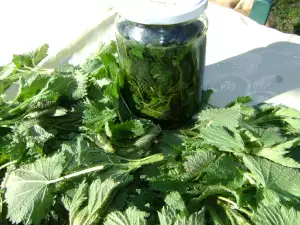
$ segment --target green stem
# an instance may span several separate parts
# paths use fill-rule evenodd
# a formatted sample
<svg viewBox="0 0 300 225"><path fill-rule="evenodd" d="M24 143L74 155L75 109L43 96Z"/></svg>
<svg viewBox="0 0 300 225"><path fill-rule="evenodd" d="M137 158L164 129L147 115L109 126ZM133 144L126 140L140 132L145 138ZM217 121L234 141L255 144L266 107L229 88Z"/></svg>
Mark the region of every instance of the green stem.
<svg viewBox="0 0 300 225"><path fill-rule="evenodd" d="M249 182L251 185L256 185L256 182L249 173L245 173L244 176Z"/></svg>
<svg viewBox="0 0 300 225"><path fill-rule="evenodd" d="M5 117L1 118L4 120L0 121L0 126L7 127L8 127L12 125L16 124L16 122L18 122L26 116L24 115L22 115L13 119L9 119L9 117Z"/></svg>
<svg viewBox="0 0 300 225"><path fill-rule="evenodd" d="M50 180L46 183L48 184L52 184L56 183L69 179L86 174L97 171L103 170L104 168L104 166L103 165L99 165L94 167L86 169L58 178L54 180ZM139 160L132 160L130 160L134 162L132 168L129 170L134 170L144 165L154 163L163 160L164 158L163 154L155 154ZM134 161L138 161L136 162Z"/></svg>
<svg viewBox="0 0 300 225"><path fill-rule="evenodd" d="M50 91L48 90L43 90L36 95L31 98L30 98L26 100L22 103L16 107L12 109L9 111L8 112L8 113L13 114L19 111L19 110L22 111L28 107L28 105L32 102L33 102L37 99L41 99L43 95L44 96L48 96L46 95L49 94Z"/></svg>
<svg viewBox="0 0 300 225"><path fill-rule="evenodd" d="M222 200L228 203L234 207L234 209L235 209L249 216L250 218L252 215L252 213L244 209L240 208L239 208L237 204L231 200L221 196L219 196L218 199Z"/></svg>
<svg viewBox="0 0 300 225"><path fill-rule="evenodd" d="M200 134L191 130L184 130L179 132L182 133L185 135L189 135L195 137L196 137Z"/></svg>
<svg viewBox="0 0 300 225"><path fill-rule="evenodd" d="M162 161L164 159L164 155L160 153L156 154L155 154L144 158L140 160L135 160L138 161L139 161L141 166L148 164L157 163L155 162Z"/></svg>
<svg viewBox="0 0 300 225"><path fill-rule="evenodd" d="M128 111L131 115L134 115L128 106L122 95L120 95L120 97L123 103Z"/></svg>
<svg viewBox="0 0 300 225"><path fill-rule="evenodd" d="M35 67L31 68L33 67L29 67L25 66L24 68L28 70L25 70L19 69L16 71L23 73L28 73L32 74L30 73L35 72L42 74L48 74L46 75L50 74L49 75L53 73L54 71L55 73L55 69L50 69Z"/></svg>
<svg viewBox="0 0 300 225"><path fill-rule="evenodd" d="M196 130L202 126L204 125L202 124L198 125L197 125L191 128L190 130L193 130L191 131Z"/></svg>
<svg viewBox="0 0 300 225"><path fill-rule="evenodd" d="M97 166L90 168L79 171L65 176L59 178L54 180L50 180L46 183L49 184L51 184L59 182L65 180L73 178L79 176L89 173L105 169L103 165L98 165L100 166Z"/></svg>
<svg viewBox="0 0 300 225"><path fill-rule="evenodd" d="M282 119L278 117L274 117L273 115L265 115L267 116L263 116L259 118L252 120L246 122L250 125L252 125L262 123L272 122L274 121L278 121Z"/></svg>
<svg viewBox="0 0 300 225"><path fill-rule="evenodd" d="M9 103L9 104L3 108L4 109L0 111L4 112L6 110L7 110L17 102L19 95L18 95L10 102Z"/></svg>
<svg viewBox="0 0 300 225"><path fill-rule="evenodd" d="M250 219L253 215L252 214L252 213L244 209L240 208L237 209L237 210L247 215L247 217L248 215Z"/></svg>
<svg viewBox="0 0 300 225"><path fill-rule="evenodd" d="M232 215L232 214L226 207L225 205L223 208L230 221L231 225L237 225L235 220L233 216Z"/></svg>
<svg viewBox="0 0 300 225"><path fill-rule="evenodd" d="M219 196L218 199L222 200L230 204L235 208L237 209L238 207L238 205L234 202L231 200L221 196Z"/></svg>
<svg viewBox="0 0 300 225"><path fill-rule="evenodd" d="M24 107L25 106L33 99L29 99L25 101L16 107L8 111L9 114L16 114L14 113L20 111L18 110L22 111Z"/></svg>
<svg viewBox="0 0 300 225"><path fill-rule="evenodd" d="M17 163L17 160L16 160L9 162L1 166L0 169L1 170L9 166Z"/></svg>
<svg viewBox="0 0 300 225"><path fill-rule="evenodd" d="M130 165L131 169L129 170L134 170L139 168L145 165L155 163L164 160L164 155L160 153L152 155L151 155L147 157L140 159L132 159L128 160L127 158L122 158L124 157L118 156L118 157L129 162L124 165L132 164Z"/></svg>

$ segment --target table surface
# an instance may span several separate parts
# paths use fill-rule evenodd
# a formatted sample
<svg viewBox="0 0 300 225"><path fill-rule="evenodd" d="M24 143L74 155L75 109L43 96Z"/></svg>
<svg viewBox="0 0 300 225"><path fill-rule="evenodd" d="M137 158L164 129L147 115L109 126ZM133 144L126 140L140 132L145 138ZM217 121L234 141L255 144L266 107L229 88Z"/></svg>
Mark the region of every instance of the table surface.
<svg viewBox="0 0 300 225"><path fill-rule="evenodd" d="M209 22L206 62L204 81L204 89L213 89L214 93L209 103L217 106L222 106L239 96L247 95L253 98L255 104L270 99L273 103L283 103L289 106L300 109L300 100L296 101L300 96L300 36L285 34L270 28L259 25L250 19L232 10L210 3L206 12ZM113 26L115 14L113 10L107 11L109 4L98 0L80 0L76 1L66 0L62 1L56 0L49 1L45 0L2 0L0 4L0 8L4 9L0 15L0 27L2 31L0 37L0 65L9 62L13 53L20 53L29 51L47 42L50 46L49 58L44 62L44 67L52 67L70 61L75 64L83 62L85 58L98 48L101 41L108 41L113 35Z"/></svg>

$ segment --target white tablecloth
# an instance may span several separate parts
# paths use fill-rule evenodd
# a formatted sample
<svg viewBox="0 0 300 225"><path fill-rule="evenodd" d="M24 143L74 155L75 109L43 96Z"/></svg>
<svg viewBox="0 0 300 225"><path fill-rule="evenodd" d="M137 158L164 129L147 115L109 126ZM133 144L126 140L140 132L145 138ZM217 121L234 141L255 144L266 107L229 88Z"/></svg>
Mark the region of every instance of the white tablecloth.
<svg viewBox="0 0 300 225"><path fill-rule="evenodd" d="M247 95L252 97L255 103L264 101L272 98L270 102L281 103L300 109L300 36L284 34L275 30L259 25L248 18L232 10L221 7L211 3L206 11L209 21L208 39L204 85L204 89L213 89L214 93L211 99L211 105L222 106L238 96ZM110 2L101 0L51 0L1 0L0 5L1 10L0 17L0 65L9 62L13 53L20 53L32 50L44 43L50 44L49 58L43 62L45 67L52 67L70 61L75 64L83 62L87 56L97 49L101 41L106 41L113 37L113 24L116 13L112 10L107 11Z"/></svg>

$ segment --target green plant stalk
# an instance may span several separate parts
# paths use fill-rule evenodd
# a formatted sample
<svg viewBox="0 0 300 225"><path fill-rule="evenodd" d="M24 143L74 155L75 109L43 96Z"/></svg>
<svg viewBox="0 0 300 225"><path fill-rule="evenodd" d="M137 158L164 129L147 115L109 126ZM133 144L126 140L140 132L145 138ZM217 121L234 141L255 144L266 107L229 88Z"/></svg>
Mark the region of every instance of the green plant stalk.
<svg viewBox="0 0 300 225"><path fill-rule="evenodd" d="M236 203L231 200L221 196L219 196L218 199L228 203L232 205L234 208L234 209L238 210L243 213L249 216L250 218L252 215L252 213L247 211L248 210L245 210L239 207L238 206Z"/></svg>
<svg viewBox="0 0 300 225"><path fill-rule="evenodd" d="M284 118L278 117L273 116L275 115L267 115L260 117L256 119L248 121L246 122L250 125L253 125L262 123L266 123L275 121L279 121L283 119Z"/></svg>
<svg viewBox="0 0 300 225"><path fill-rule="evenodd" d="M19 161L15 160L10 162L9 162L1 166L0 165L0 170L1 170L9 166L17 163Z"/></svg>
<svg viewBox="0 0 300 225"><path fill-rule="evenodd" d="M149 164L151 164L160 161L164 159L164 156L161 154L156 154L147 157L140 160L131 160L127 163L124 165L129 165L130 171L137 169L144 165ZM58 178L54 180L50 180L46 183L48 184L52 184L56 183L79 176L93 172L99 171L104 169L106 167L103 165L100 165L86 169Z"/></svg>
<svg viewBox="0 0 300 225"><path fill-rule="evenodd" d="M41 92L37 95L25 101L18 106L8 111L8 113L13 115L19 113L21 110L21 112L25 110L27 106L31 104L30 103L36 98L44 95L47 96L49 93L49 91L44 91L46 92Z"/></svg>
<svg viewBox="0 0 300 225"><path fill-rule="evenodd" d="M1 126L4 127L9 127L13 125L21 120L25 117L25 115L21 115L21 116L11 119L6 120L5 116L4 118L1 118L4 120L0 120L0 128Z"/></svg>
<svg viewBox="0 0 300 225"><path fill-rule="evenodd" d="M133 165L133 170L141 167L148 164L152 164L163 160L164 159L164 155L159 153L159 154L152 155L141 159L139 160L130 160L130 162L129 163Z"/></svg>
<svg viewBox="0 0 300 225"><path fill-rule="evenodd" d="M50 180L46 183L48 184L52 184L60 182L64 180L70 179L78 176L93 172L105 169L103 165L98 165L100 166L97 166L83 170L77 172L61 177L54 180Z"/></svg>

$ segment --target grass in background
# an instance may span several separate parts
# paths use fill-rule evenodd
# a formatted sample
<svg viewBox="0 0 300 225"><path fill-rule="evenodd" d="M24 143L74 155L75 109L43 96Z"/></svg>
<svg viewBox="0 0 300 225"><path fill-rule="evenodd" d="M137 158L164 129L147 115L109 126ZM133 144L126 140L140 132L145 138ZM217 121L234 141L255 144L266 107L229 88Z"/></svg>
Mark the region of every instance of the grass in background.
<svg viewBox="0 0 300 225"><path fill-rule="evenodd" d="M287 33L294 33L300 35L300 0L277 0L276 4L272 9L272 13L274 20L275 24L275 28L279 30L280 31Z"/></svg>

